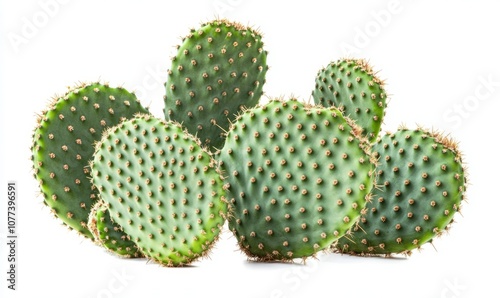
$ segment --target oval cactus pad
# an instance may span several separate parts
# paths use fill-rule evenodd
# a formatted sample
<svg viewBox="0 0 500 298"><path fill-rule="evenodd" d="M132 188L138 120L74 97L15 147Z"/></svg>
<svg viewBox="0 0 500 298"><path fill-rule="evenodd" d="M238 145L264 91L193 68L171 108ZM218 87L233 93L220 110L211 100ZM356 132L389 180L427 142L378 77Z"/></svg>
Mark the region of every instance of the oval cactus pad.
<svg viewBox="0 0 500 298"><path fill-rule="evenodd" d="M230 206L229 227L234 233L242 250L250 257L260 260L279 260L283 261L311 256L329 246L335 240L342 236L356 221L369 195L373 180L370 174L374 167L364 140L360 139L349 123L337 109L309 107L295 100L287 101L273 100L269 104L245 111L233 124L220 157L224 173L227 177Z"/></svg>
<svg viewBox="0 0 500 298"><path fill-rule="evenodd" d="M267 53L263 48L262 38L259 32L241 24L223 19L219 19L203 24L200 28L191 30L190 34L184 38L172 63L166 84L165 107L165 118L181 123L192 134L200 138L201 142L209 148L221 149L225 140L225 133L228 129L231 122L242 109L254 107L258 102L263 93L262 89L265 82L265 77L268 67L266 63Z"/></svg>
<svg viewBox="0 0 500 298"><path fill-rule="evenodd" d="M130 236L124 233L122 228L111 219L107 206L101 199L99 202L94 205L89 216L88 226L93 235L97 243L105 247L108 252L127 258L138 258L143 257L135 243L131 241Z"/></svg>
<svg viewBox="0 0 500 298"><path fill-rule="evenodd" d="M362 134L366 136L371 141L375 141L380 130L385 112L387 95L384 89L384 83L375 74L371 67L365 59L341 59L331 63L326 67L320 70L317 74L315 88L312 94L316 104L320 104L326 107L333 106L337 107L347 116L356 122L363 130Z"/></svg>
<svg viewBox="0 0 500 298"><path fill-rule="evenodd" d="M131 118L137 113L146 113L147 111L138 101L135 95L121 87L111 88L107 84L95 83L88 84L84 83L70 90L63 96L55 98L46 111L42 112L38 119L38 124L33 136L32 156L35 178L38 180L45 204L49 206L54 214L59 218L69 227L92 239L93 237L87 226L88 218L93 204L97 203L97 192L89 181L90 171L88 164L94 152L94 143L100 139L104 130L119 123L123 118Z"/></svg>
<svg viewBox="0 0 500 298"><path fill-rule="evenodd" d="M206 255L215 242L224 223L227 206L224 197L223 181L215 167L212 155L202 148L199 141L185 131L176 123L163 121L150 116L141 116L122 123L108 130L96 147L96 151L92 165L92 177L101 197L108 205L111 217L136 244L145 256L165 266L182 266Z"/></svg>
<svg viewBox="0 0 500 298"><path fill-rule="evenodd" d="M439 133L429 131L421 128L414 130L401 128L395 133L389 133L380 138L374 146L373 150L378 157L380 165L377 167L378 185L373 191L373 200L367 204L367 212L362 216L358 225L335 245L336 251L354 254L383 254L388 255L396 253L410 254L412 250L430 241L447 229L453 221L454 214L459 211L466 189L466 174L461 155L455 142Z"/></svg>

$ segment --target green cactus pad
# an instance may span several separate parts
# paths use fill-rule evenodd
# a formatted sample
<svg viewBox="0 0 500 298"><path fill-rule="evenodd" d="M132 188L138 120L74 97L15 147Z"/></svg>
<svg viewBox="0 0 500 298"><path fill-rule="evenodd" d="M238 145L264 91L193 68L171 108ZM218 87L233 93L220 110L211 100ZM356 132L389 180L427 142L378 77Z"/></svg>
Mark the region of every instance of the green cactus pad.
<svg viewBox="0 0 500 298"><path fill-rule="evenodd" d="M217 239L225 220L227 205L224 198L223 183L211 154L202 148L199 141L182 129L180 125L172 122L167 122L145 115L126 121L108 130L97 145L92 166L92 177L102 199L108 204L111 217L136 244L145 256L165 266L182 266L206 255Z"/></svg>
<svg viewBox="0 0 500 298"><path fill-rule="evenodd" d="M38 124L33 134L32 157L35 178L38 180L45 204L49 206L54 214L59 218L69 227L76 230L86 237L93 238L87 227L88 217L92 206L97 202L97 192L93 189L89 179L90 169L87 163L91 160L94 150L94 143L101 138L102 132L108 127L117 124L124 118L129 118L138 113L147 113L146 109L142 107L135 95L120 87L111 89L107 84L96 83L82 84L68 91L65 95L55 98L46 111L42 112L38 119Z"/></svg>
<svg viewBox="0 0 500 298"><path fill-rule="evenodd" d="M104 202L100 199L93 207L89 217L88 226L97 242L107 249L111 253L127 258L139 258L143 256L133 241L131 241L130 236L125 234L120 226L113 222L108 211L108 208Z"/></svg>
<svg viewBox="0 0 500 298"><path fill-rule="evenodd" d="M342 59L331 63L326 67L320 70L317 74L315 88L312 94L315 104L320 104L326 107L331 106L336 106L346 115L356 122L363 130L362 134L366 136L371 141L375 141L380 130L385 112L387 95L384 89L383 81L376 77L374 72L368 62L362 59Z"/></svg>
<svg viewBox="0 0 500 298"><path fill-rule="evenodd" d="M230 124L243 107L249 108L255 106L263 93L262 89L265 82L265 77L268 67L266 63L267 53L263 48L262 38L259 32L237 23L222 19L202 24L201 28L191 30L190 34L183 39L182 45L178 47L178 53L173 59L166 84L165 107L164 111L166 118L181 123L192 134L198 137L209 148L221 149L225 140L225 134Z"/></svg>
<svg viewBox="0 0 500 298"><path fill-rule="evenodd" d="M226 143L220 154L221 168L227 177L228 197L230 204L229 228L233 231L242 250L251 258L263 261L278 260L283 261L311 256L327 247L344 234L355 222L370 195L369 191L374 183L371 172L374 168L373 160L366 149L368 143L359 137L356 129L352 128L349 121L336 108L319 108L307 106L295 100L287 101L274 100L265 105L247 110L239 116L230 129Z"/></svg>
<svg viewBox="0 0 500 298"><path fill-rule="evenodd" d="M373 150L379 158L380 164L377 168L378 180L380 185L373 190L373 200L367 204L367 213L361 216L359 225L354 227L350 233L339 240L335 247L338 252L367 255L378 254L388 255L396 253L410 254L412 250L428 242L448 229L453 220L454 214L459 211L466 189L466 175L461 156L456 144L452 140L437 133L420 128L415 130L400 128L395 134L387 134L380 138L374 146Z"/></svg>

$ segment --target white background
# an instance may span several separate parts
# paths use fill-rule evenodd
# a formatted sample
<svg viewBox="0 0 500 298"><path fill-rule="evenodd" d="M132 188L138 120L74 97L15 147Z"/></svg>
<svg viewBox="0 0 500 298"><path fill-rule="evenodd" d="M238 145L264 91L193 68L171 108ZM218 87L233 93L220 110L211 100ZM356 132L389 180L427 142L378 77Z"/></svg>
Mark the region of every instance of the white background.
<svg viewBox="0 0 500 298"><path fill-rule="evenodd" d="M0 0L0 156L1 160L0 201L0 285L2 297L196 297L318 297L499 297L498 279L500 264L497 251L500 246L498 211L498 133L500 82L499 6L494 1L327 1L275 1L225 0L182 1L42 0L8 1ZM43 205L30 169L30 141L36 114L44 108L51 97L80 81L102 80L134 90L155 115L162 118L163 84L174 48L189 29L217 15L254 26L263 32L270 68L264 90L268 96L296 96L308 101L319 68L343 56L367 58L385 81L391 97L383 129L394 131L401 122L413 128L417 124L445 131L459 142L469 168L471 184L468 189L468 200L449 233L408 258L365 258L321 254L305 264L265 264L248 262L243 254L238 252L235 239L226 231L208 259L202 260L187 268L165 268L140 260L119 259L63 227ZM9 180L18 182L18 291L6 290L7 267L6 224L6 187Z"/></svg>

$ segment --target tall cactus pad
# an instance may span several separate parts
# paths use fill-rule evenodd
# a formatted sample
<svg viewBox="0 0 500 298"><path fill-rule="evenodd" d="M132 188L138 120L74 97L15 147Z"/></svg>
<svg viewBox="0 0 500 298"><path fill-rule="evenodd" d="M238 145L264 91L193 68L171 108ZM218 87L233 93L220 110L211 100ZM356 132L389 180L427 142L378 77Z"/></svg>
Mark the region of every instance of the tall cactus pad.
<svg viewBox="0 0 500 298"><path fill-rule="evenodd" d="M131 241L130 236L125 234L120 226L113 222L108 211L106 204L101 200L93 206L89 219L88 226L97 242L107 249L110 252L119 256L130 258L138 258L143 256L133 241Z"/></svg>
<svg viewBox="0 0 500 298"><path fill-rule="evenodd" d="M242 250L250 257L260 260L285 260L308 257L327 247L344 234L355 222L370 195L369 191L374 183L370 173L375 168L367 151L365 141L359 139L356 132L336 108L317 108L306 106L294 100L286 102L275 100L266 105L247 110L237 118L230 129L226 143L220 154L221 166L227 178L230 206L229 227L234 233Z"/></svg>
<svg viewBox="0 0 500 298"><path fill-rule="evenodd" d="M387 96L384 87L383 81L376 77L371 67L368 62L362 59L342 59L331 63L326 67L320 70L317 74L315 88L312 94L316 104L320 104L324 106L335 106L342 110L344 114L356 122L363 130L362 134L369 138L371 141L375 141L380 130L385 113L386 101Z"/></svg>
<svg viewBox="0 0 500 298"><path fill-rule="evenodd" d="M367 204L367 213L361 217L359 226L354 227L351 234L339 240L336 249L341 252L356 254L384 254L401 253L410 254L412 250L430 241L449 227L455 213L459 211L464 196L466 185L466 176L461 156L456 144L451 140L437 133L422 129L410 130L401 127L395 134L387 134L378 140L373 149L379 157L380 166L377 168L380 186L373 190L374 196L372 201Z"/></svg>
<svg viewBox="0 0 500 298"><path fill-rule="evenodd" d="M197 30L193 29L187 37L183 38L183 42L173 60L166 84L165 108L164 112L167 119L174 120L185 126L191 134L196 135L207 147L220 149L223 145L225 140L225 134L230 124L243 107L249 108L255 106L263 93L262 89L265 82L265 77L268 67L266 63L267 52L263 48L262 36L258 32L243 25L225 20L217 20L204 24Z"/></svg>
<svg viewBox="0 0 500 298"><path fill-rule="evenodd" d="M227 206L224 198L223 181L215 168L212 156L201 147L199 141L183 130L178 124L164 122L150 116L141 116L124 122L108 130L97 145L92 166L92 177L102 199L108 204L111 217L136 244L147 257L163 265L170 266L182 266L206 255L215 242L224 223Z"/></svg>
<svg viewBox="0 0 500 298"><path fill-rule="evenodd" d="M87 237L93 238L87 227L88 217L92 206L97 200L97 192L93 189L89 179L90 169L87 164L91 160L94 150L94 143L101 138L102 132L108 127L119 123L121 119L133 117L134 114L148 112L138 101L135 95L120 87L111 89L107 84L95 83L82 84L70 90L64 95L54 99L46 111L42 112L38 119L38 124L33 134L32 156L35 178L38 180L45 204L51 208L53 213L63 221L66 225Z"/></svg>

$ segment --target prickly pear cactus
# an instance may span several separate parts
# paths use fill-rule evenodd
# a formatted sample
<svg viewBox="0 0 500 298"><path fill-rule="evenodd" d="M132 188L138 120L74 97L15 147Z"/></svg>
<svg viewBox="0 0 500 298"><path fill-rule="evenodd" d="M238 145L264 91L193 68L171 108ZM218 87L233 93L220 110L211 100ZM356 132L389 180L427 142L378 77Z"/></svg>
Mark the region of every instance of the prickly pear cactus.
<svg viewBox="0 0 500 298"><path fill-rule="evenodd" d="M368 198L374 181L371 172L374 166L365 141L359 138L357 130L352 128L349 121L336 108L319 108L307 106L293 99L287 102L274 100L265 105L247 110L236 119L229 132L226 143L220 154L221 167L227 179L230 206L229 227L235 235L241 248L249 257L264 261L273 260L283 261L311 256L327 247L344 234L356 221Z"/></svg>
<svg viewBox="0 0 500 298"><path fill-rule="evenodd" d="M438 133L423 129L411 130L400 128L396 133L383 135L372 148L379 158L380 164L377 168L378 182L379 186L373 189L373 200L367 204L367 212L361 218L359 225L354 227L351 233L340 239L335 246L336 251L353 254L388 254L399 253L410 254L412 250L428 242L448 229L453 220L454 214L459 211L466 189L466 175L461 156L456 144L450 139Z"/></svg>
<svg viewBox="0 0 500 298"><path fill-rule="evenodd" d="M138 258L143 256L134 242L131 240L129 235L125 234L120 226L113 222L108 211L108 206L101 200L92 207L92 210L89 217L88 226L97 242L113 254L127 258Z"/></svg>
<svg viewBox="0 0 500 298"><path fill-rule="evenodd" d="M267 53L263 48L262 38L259 32L241 24L222 19L202 24L201 28L191 30L190 34L183 39L182 45L178 47L178 53L173 59L166 84L165 107L164 111L166 118L181 123L192 134L197 136L210 150L222 148L225 140L225 134L230 124L243 107L249 108L255 106L263 93L262 89L265 82L265 77L268 67L266 63Z"/></svg>
<svg viewBox="0 0 500 298"><path fill-rule="evenodd" d="M76 230L86 237L93 238L87 227L88 217L92 206L97 200L97 192L93 189L89 179L90 171L88 163L94 153L94 143L101 138L102 132L108 127L119 123L122 119L131 117L137 113L147 113L146 109L142 107L135 95L120 87L116 88L110 87L106 84L97 83L84 83L70 90L61 97L54 98L47 109L38 118L38 124L33 134L32 157L35 178L39 183L45 204L49 206L54 214L59 218L69 227Z"/></svg>
<svg viewBox="0 0 500 298"><path fill-rule="evenodd" d="M320 70L317 74L315 88L312 94L315 104L320 104L326 107L331 106L335 106L342 110L344 114L356 122L363 130L362 134L369 138L370 141L375 141L380 130L385 112L387 95L384 89L384 83L375 74L371 67L365 59L341 59L331 63L326 67Z"/></svg>
<svg viewBox="0 0 500 298"><path fill-rule="evenodd" d="M190 135L177 124L160 120L148 115L144 115L124 122L108 130L97 145L92 165L92 177L102 199L108 204L111 217L136 244L144 255L154 261L167 266L182 266L206 255L217 239L224 222L227 208L224 195L223 182L210 154L201 147L199 140Z"/></svg>

